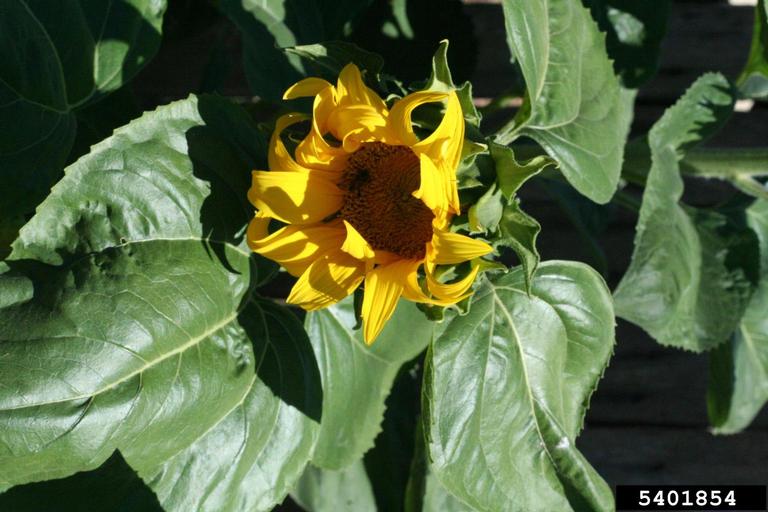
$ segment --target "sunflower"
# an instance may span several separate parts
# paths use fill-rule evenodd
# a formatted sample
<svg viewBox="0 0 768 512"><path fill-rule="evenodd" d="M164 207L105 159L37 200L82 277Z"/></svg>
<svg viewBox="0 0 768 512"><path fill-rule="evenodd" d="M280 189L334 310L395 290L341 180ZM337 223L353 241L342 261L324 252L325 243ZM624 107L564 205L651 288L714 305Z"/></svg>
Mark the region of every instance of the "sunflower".
<svg viewBox="0 0 768 512"><path fill-rule="evenodd" d="M320 78L307 78L288 88L283 99L314 97L312 117L292 112L279 118L270 142L268 159L269 171L254 171L248 198L258 211L248 227L247 238L252 250L281 264L289 273L299 278L286 301L313 311L340 301L365 281L362 309L364 340L370 345L393 313L400 297L416 302L447 306L466 298L479 269L474 263L466 276L453 283L442 283L436 276L437 265L455 265L488 254L493 249L485 243L448 230L452 216L459 213L456 171L460 160L464 134L464 119L456 92L419 91L397 100L390 110L382 99L364 84L358 67L351 63L342 70L335 86ZM434 132L421 140L414 132L410 116L416 107L429 103L445 104L445 114ZM280 134L292 124L311 121L309 132L290 155ZM280 228L270 232L276 220Z"/></svg>

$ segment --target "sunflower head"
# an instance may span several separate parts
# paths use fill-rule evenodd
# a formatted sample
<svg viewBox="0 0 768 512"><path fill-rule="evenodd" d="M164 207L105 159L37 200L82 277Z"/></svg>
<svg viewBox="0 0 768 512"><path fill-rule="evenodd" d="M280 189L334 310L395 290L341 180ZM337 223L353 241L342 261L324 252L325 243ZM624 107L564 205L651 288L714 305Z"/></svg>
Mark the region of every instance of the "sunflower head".
<svg viewBox="0 0 768 512"><path fill-rule="evenodd" d="M290 113L279 118L269 146L269 171L255 171L248 197L257 210L246 235L252 250L278 262L298 279L287 300L308 310L324 308L346 297L364 282L362 314L365 342L372 343L392 314L400 297L425 304L451 305L467 297L478 270L477 265L459 282L443 283L436 276L437 265L463 263L487 254L493 250L486 243L449 231L450 220L459 210L456 174L464 138L464 118L455 92L419 91L396 101L390 109L377 94L366 86L357 67L351 63L342 70L336 85L318 78L304 79L287 90L283 98L314 97L312 117ZM414 132L411 116L415 108L426 103L443 103L446 111L436 130L422 139ZM308 133L290 154L280 135L287 127L300 122L310 122ZM278 230L269 229L277 222Z"/></svg>

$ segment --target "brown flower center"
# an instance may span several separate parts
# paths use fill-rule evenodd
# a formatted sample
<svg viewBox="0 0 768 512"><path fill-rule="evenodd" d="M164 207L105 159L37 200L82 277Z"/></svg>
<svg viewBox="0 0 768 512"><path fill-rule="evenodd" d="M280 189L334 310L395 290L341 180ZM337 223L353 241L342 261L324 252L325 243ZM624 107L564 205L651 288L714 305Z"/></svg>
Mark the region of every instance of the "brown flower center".
<svg viewBox="0 0 768 512"><path fill-rule="evenodd" d="M410 148L374 142L364 144L348 158L347 166L338 185L346 193L340 216L351 224L375 250L386 250L408 259L422 259L425 255L426 245L432 238L432 223L434 216L431 210L420 200L410 195L420 187L420 161Z"/></svg>

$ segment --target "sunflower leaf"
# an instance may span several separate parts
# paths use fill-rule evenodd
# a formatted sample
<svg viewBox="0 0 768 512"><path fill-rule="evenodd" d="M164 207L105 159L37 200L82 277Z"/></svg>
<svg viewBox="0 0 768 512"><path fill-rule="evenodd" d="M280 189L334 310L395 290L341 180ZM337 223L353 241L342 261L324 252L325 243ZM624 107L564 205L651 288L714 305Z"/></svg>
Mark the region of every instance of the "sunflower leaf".
<svg viewBox="0 0 768 512"><path fill-rule="evenodd" d="M498 229L498 235L493 241L494 247L509 247L517 254L525 276L526 290L530 291L534 275L541 259L536 246L536 240L541 229L539 222L521 209L518 198L514 198L504 206Z"/></svg>
<svg viewBox="0 0 768 512"><path fill-rule="evenodd" d="M755 19L752 44L748 61L738 80L739 86L742 94L748 97L757 99L768 100L768 2L764 0L758 0L755 10Z"/></svg>
<svg viewBox="0 0 768 512"><path fill-rule="evenodd" d="M711 375L708 392L708 406L711 423L717 433L735 433L747 427L768 400L768 317L766 313L768 309L768 201L762 200L754 203L747 211L749 225L757 234L760 241L761 260L760 265L761 273L759 285L755 291L732 339L711 353L710 359Z"/></svg>
<svg viewBox="0 0 768 512"><path fill-rule="evenodd" d="M583 0L589 6L593 15L601 30L607 34L607 51L614 63L615 70L621 76L623 85L628 88L636 89L653 77L657 71L661 44L666 32L670 8L670 0L657 0L653 2L638 2L634 0Z"/></svg>
<svg viewBox="0 0 768 512"><path fill-rule="evenodd" d="M99 466L116 448L157 495L165 511L208 511L267 510L284 498L307 464L317 432L320 412L320 379L309 342L299 320L289 310L260 298L255 289L274 273L275 266L247 250L242 234L254 211L246 199L251 169L263 167L266 143L244 110L216 97L188 98L150 112L114 133L68 169L14 243L12 253L0 269L0 440L0 488L43 479L59 478Z"/></svg>
<svg viewBox="0 0 768 512"><path fill-rule="evenodd" d="M401 300L394 314L372 346L366 348L361 331L354 331L355 322L353 299L349 297L339 303L323 310L308 313L305 323L319 366L324 392L322 418L319 437L312 458L313 464L326 469L340 469L360 458L372 446L379 431L384 411L385 400L401 366L424 350L431 339L435 323L426 318L413 303Z"/></svg>
<svg viewBox="0 0 768 512"><path fill-rule="evenodd" d="M255 95L267 100L278 101L289 86L307 75L303 62L297 53L285 52L285 48L314 44L320 41L330 41L341 38L346 24L354 19L370 4L370 0L335 0L332 7L325 6L325 1L305 0L288 1L282 0L220 0L219 7L235 24L241 32L243 40L243 63L250 88Z"/></svg>
<svg viewBox="0 0 768 512"><path fill-rule="evenodd" d="M91 2L88 8L73 0L0 0L0 90L0 132L3 136L0 146L0 190L14 192L3 196L0 205L0 217L29 213L44 198L50 186L60 174L74 141L77 123L73 111L95 101L129 81L152 57L159 48L162 19L167 3L163 0L116 0L112 2Z"/></svg>
<svg viewBox="0 0 768 512"><path fill-rule="evenodd" d="M384 64L383 59L380 55L366 51L351 43L340 41L331 41L322 43L292 47L283 49L288 53L297 55L306 61L315 65L318 69L319 73L332 79L336 78L347 64L354 63L362 70L376 75L380 73Z"/></svg>
<svg viewBox="0 0 768 512"><path fill-rule="evenodd" d="M508 46L521 68L527 85L526 101L514 120L497 133L498 142L506 144L521 136L527 136L538 142L559 164L564 175L579 192L598 203L605 203L611 198L617 186L622 165L623 151L630 125L634 93L622 90L605 49L605 38L579 0L503 0Z"/></svg>
<svg viewBox="0 0 768 512"><path fill-rule="evenodd" d="M612 352L614 341L614 318L610 293L601 277L584 264L569 262L548 262L539 268L530 295L525 292L525 274L519 269L483 285L476 293L468 315L456 317L428 350L423 396L428 447L435 475L450 493L480 511L517 510L612 510L612 491L574 446L588 403Z"/></svg>
<svg viewBox="0 0 768 512"><path fill-rule="evenodd" d="M371 486L363 462L359 460L338 471L320 469L312 466L308 466L295 488L291 493L291 497L307 511L318 512L376 512L376 506Z"/></svg>
<svg viewBox="0 0 768 512"><path fill-rule="evenodd" d="M614 293L617 314L643 328L661 344L697 351L710 349L725 341L736 327L746 307L756 279L757 240L753 232L747 228L742 214L690 208L679 203L684 187L678 164L685 151L713 134L729 117L733 107L734 98L728 81L720 74L707 74L698 79L685 94L653 127L648 138L652 162L642 200L631 264Z"/></svg>

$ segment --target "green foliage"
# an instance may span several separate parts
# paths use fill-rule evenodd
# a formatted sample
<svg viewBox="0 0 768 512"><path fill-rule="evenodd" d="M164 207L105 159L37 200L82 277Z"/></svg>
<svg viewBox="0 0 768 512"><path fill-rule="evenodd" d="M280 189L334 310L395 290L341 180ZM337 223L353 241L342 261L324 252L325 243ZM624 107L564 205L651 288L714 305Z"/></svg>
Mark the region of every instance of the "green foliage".
<svg viewBox="0 0 768 512"><path fill-rule="evenodd" d="M357 461L338 471L320 469L308 466L291 495L293 499L307 511L316 512L373 512L377 511L370 483L362 461Z"/></svg>
<svg viewBox="0 0 768 512"><path fill-rule="evenodd" d="M708 395L708 403L711 422L717 433L734 433L746 428L768 400L768 310L768 201L756 201L747 211L749 225L758 235L760 242L760 282L730 342L723 345L711 353L711 373Z"/></svg>
<svg viewBox="0 0 768 512"><path fill-rule="evenodd" d="M98 100L131 79L152 57L159 46L162 18L167 3L163 0L116 0L111 2L64 0L0 0L0 189L16 191L0 200L0 218L28 213L42 200L65 164L74 140L77 127L75 111Z"/></svg>
<svg viewBox="0 0 768 512"><path fill-rule="evenodd" d="M90 154L71 166L15 242L0 281L14 296L0 312L0 401L3 447L0 453L0 485L7 486L43 479L58 478L100 465L116 448L156 493L165 510L267 510L286 495L306 465L319 428L320 381L311 348L299 321L288 310L260 298L254 289L273 273L274 267L243 249L242 229L252 213L240 190L247 190L249 170L264 160L264 142L242 110L218 98L189 98L144 115L93 148Z"/></svg>
<svg viewBox="0 0 768 512"><path fill-rule="evenodd" d="M622 165L623 150L629 128L634 95L621 89L605 50L604 38L587 10L574 0L503 0L508 44L524 75L527 88L525 103L513 121L499 132L498 142L508 143L523 135L537 141L559 165L566 178L580 192L599 204L608 202L616 189Z"/></svg>
<svg viewBox="0 0 768 512"><path fill-rule="evenodd" d="M590 398L612 352L614 340L613 309L609 291L600 276L584 265L565 262L549 262L541 266L533 283L531 296L526 293L524 272L517 270L494 281L484 283L473 298L469 314L455 319L432 345L427 356L424 394L428 447L435 474L450 492L477 510L609 510L614 506L611 490L574 446Z"/></svg>
<svg viewBox="0 0 768 512"><path fill-rule="evenodd" d="M401 300L395 313L373 345L366 348L361 332L353 329L356 323L352 298L350 297L336 305L307 315L306 328L313 347L320 371L324 393L322 418L319 437L312 456L313 465L329 469L340 469L360 458L371 447L380 429L385 400L401 366L424 350L433 335L434 323L427 320L414 304Z"/></svg>
<svg viewBox="0 0 768 512"><path fill-rule="evenodd" d="M661 344L697 351L708 350L725 341L737 326L752 293L757 243L755 236L741 220L713 210L698 210L679 204L684 189L678 163L687 150L709 137L726 121L732 111L734 99L729 83L722 75L708 74L696 81L676 105L669 109L650 131L649 142L652 164L644 192L631 264L614 293L618 315L642 327Z"/></svg>
<svg viewBox="0 0 768 512"><path fill-rule="evenodd" d="M585 5L589 6L593 15L601 30L607 34L607 51L614 63L614 68L621 77L624 87L636 89L653 77L657 70L662 41L665 35L670 6L669 0L655 0L651 2L639 2L632 0L584 0Z"/></svg>
<svg viewBox="0 0 768 512"><path fill-rule="evenodd" d="M758 0L755 12L755 18L752 43L748 61L738 81L742 95L749 97L764 100L768 99L768 2L764 0Z"/></svg>
<svg viewBox="0 0 768 512"><path fill-rule="evenodd" d="M340 39L346 24L352 20L368 6L370 0L337 0L333 2L326 0L220 0L219 7L237 26L241 32L244 46L243 63L251 91L256 95L266 100L279 101L288 87L306 75L305 68L296 52L283 52L283 48L314 44L319 42Z"/></svg>

